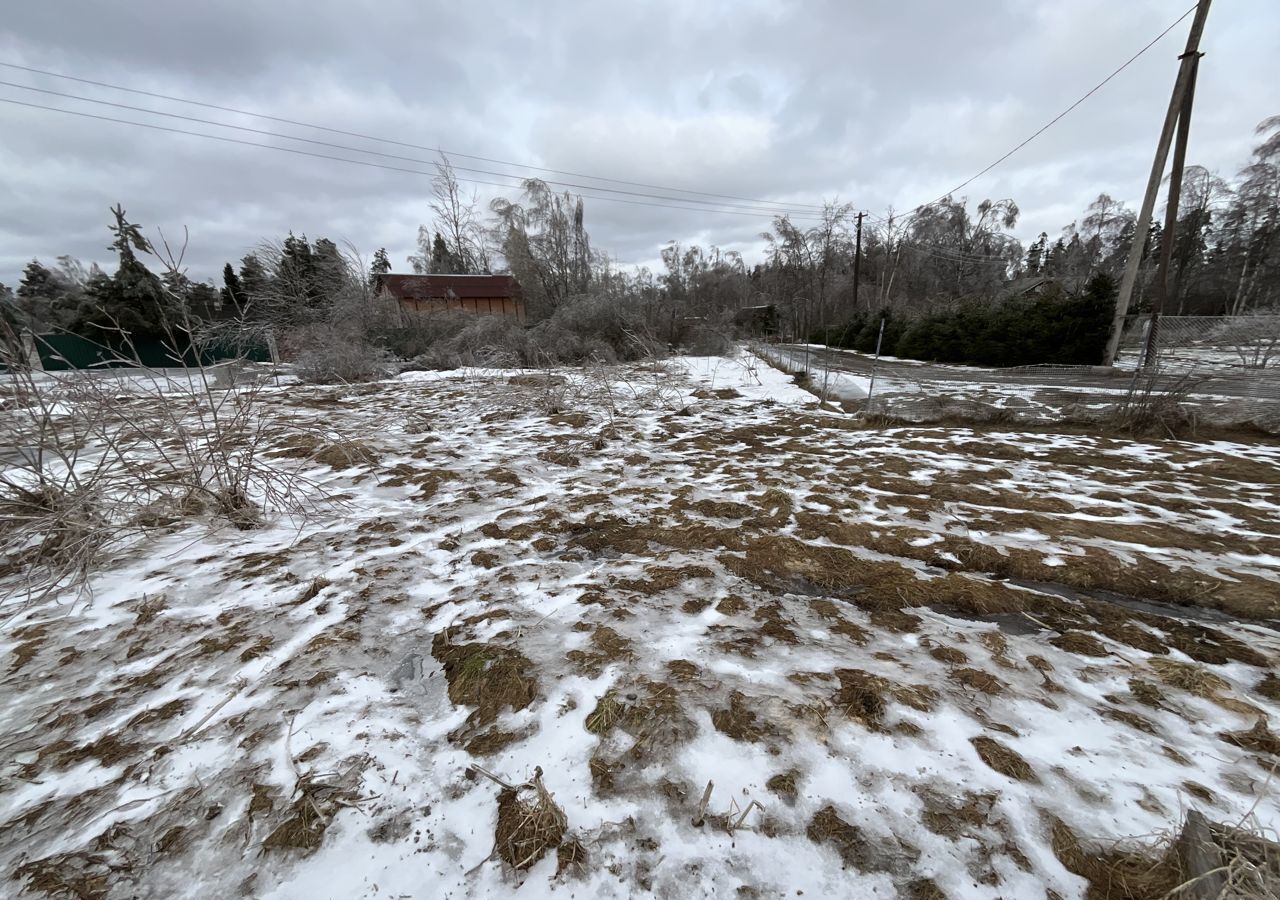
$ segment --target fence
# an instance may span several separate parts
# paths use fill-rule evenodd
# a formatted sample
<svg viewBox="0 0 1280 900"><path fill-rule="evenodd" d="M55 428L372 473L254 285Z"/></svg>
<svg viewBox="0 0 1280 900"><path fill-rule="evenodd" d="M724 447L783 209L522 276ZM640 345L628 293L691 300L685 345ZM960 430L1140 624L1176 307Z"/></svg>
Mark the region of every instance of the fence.
<svg viewBox="0 0 1280 900"><path fill-rule="evenodd" d="M1119 365L1137 365L1148 345L1156 349L1148 365L1164 370L1199 371L1236 368L1262 369L1280 366L1280 315L1255 315L1222 317L1200 316L1161 316L1156 321L1154 338L1150 334L1153 322L1149 316L1135 319L1122 336Z"/></svg>
<svg viewBox="0 0 1280 900"><path fill-rule="evenodd" d="M244 342L227 339L191 344L178 359L170 347L158 340L136 340L127 348L120 348L71 334L33 335L34 350L44 371L53 371L107 368L129 368L139 366L157 369L176 367L208 366L220 361L232 359L245 359L257 362L269 362L271 358L266 341L256 339ZM0 371L5 367L0 359Z"/></svg>

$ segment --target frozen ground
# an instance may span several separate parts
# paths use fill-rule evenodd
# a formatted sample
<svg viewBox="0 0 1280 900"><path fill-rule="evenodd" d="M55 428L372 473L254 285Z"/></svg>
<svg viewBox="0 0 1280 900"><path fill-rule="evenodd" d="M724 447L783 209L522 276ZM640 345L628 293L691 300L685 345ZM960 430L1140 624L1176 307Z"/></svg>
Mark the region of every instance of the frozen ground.
<svg viewBox="0 0 1280 900"><path fill-rule="evenodd" d="M1280 573L1280 448L1267 444L1149 442L1039 431L858 427L767 366L746 357L520 379L493 372L419 373L350 389L285 386L269 394L279 465L305 467L336 499L305 520L244 532L190 524L109 565L94 579L92 600L25 612L0 631L0 894L37 896L466 897L1084 897L1086 885L1059 857L1064 832L1094 843L1175 828L1188 807L1229 822L1253 810L1266 825L1280 824L1272 772L1278 745L1264 723L1280 714L1277 577ZM520 784L538 768L568 824L558 852L512 856L494 837L501 789L470 765ZM323 447L297 440L315 428L331 435Z"/></svg>

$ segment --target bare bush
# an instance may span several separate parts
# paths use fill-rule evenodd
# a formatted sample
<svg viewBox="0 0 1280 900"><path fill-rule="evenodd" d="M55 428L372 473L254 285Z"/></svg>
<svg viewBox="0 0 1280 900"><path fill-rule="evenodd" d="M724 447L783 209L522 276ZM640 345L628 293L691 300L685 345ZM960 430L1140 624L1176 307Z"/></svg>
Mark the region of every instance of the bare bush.
<svg viewBox="0 0 1280 900"><path fill-rule="evenodd" d="M246 529L259 526L270 513L305 513L311 483L294 471L267 460L263 452L272 423L264 411L261 380L237 378L236 371L253 365L234 361L208 370L198 364L207 348L190 328L169 325L163 344L173 366L161 370L144 365L127 332L105 329L100 349L113 368L45 373L26 365L19 337L6 325L0 332L0 359L7 367L0 427L0 446L6 454L0 474L0 512L7 521L0 540L0 604L10 605L46 599L65 589L83 589L93 568L106 554L120 552L147 535L201 517Z"/></svg>
<svg viewBox="0 0 1280 900"><path fill-rule="evenodd" d="M1174 438L1196 433L1198 418L1194 409L1188 402L1190 395L1199 383L1189 374L1180 377L1171 383L1163 384L1157 375L1147 375L1136 381L1125 403L1105 414L1106 423L1136 436L1147 435Z"/></svg>
<svg viewBox="0 0 1280 900"><path fill-rule="evenodd" d="M306 327L295 332L291 339L295 346L303 348L294 355L295 373L301 381L316 384L352 383L380 380L389 377L397 371L395 360L387 350L371 343L363 332L357 328L320 324Z"/></svg>

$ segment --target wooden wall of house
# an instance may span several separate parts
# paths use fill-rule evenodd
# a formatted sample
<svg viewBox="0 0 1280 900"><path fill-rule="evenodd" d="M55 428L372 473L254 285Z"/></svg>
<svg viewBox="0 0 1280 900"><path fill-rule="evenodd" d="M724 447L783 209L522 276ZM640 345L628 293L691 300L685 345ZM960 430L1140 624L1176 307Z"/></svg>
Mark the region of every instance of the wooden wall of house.
<svg viewBox="0 0 1280 900"><path fill-rule="evenodd" d="M403 311L427 313L448 310L458 310L471 314L496 316L514 319L522 324L526 322L525 302L521 299L507 298L456 298L448 300L401 299L400 303Z"/></svg>

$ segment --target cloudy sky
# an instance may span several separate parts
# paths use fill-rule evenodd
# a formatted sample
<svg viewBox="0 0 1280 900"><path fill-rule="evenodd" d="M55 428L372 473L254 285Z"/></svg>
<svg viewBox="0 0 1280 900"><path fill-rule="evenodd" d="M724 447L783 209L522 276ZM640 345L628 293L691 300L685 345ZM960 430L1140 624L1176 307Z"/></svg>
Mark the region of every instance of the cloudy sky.
<svg viewBox="0 0 1280 900"><path fill-rule="evenodd" d="M837 198L878 214L927 202L967 179L1051 119L1185 12L1192 0L671 0L432 3L403 0L358 5L327 0L196 3L63 0L12 5L0 23L0 61L461 154L674 188L803 206ZM27 259L67 254L108 264L108 207L119 201L146 228L190 233L189 269L196 278L209 278L260 240L289 232L349 240L367 253L385 245L399 271L429 215L427 177L28 108L0 102L0 282L15 284ZM1018 234L1055 233L1101 191L1137 205L1189 20L1032 145L961 192L971 199L1014 197L1024 211ZM1229 176L1247 160L1257 122L1280 111L1280 12L1274 0L1218 0L1208 21L1189 159ZM459 177L511 185L530 173L594 188L580 193L691 209L587 199L587 222L595 243L624 264L653 264L669 239L758 252L758 234L770 221L757 202L724 201L750 210L605 192L607 187L688 200L709 197L546 173L455 156ZM3 82L343 145L339 150L0 85L0 98L420 170L429 152L98 87L0 66ZM481 201L518 190L477 185Z"/></svg>

